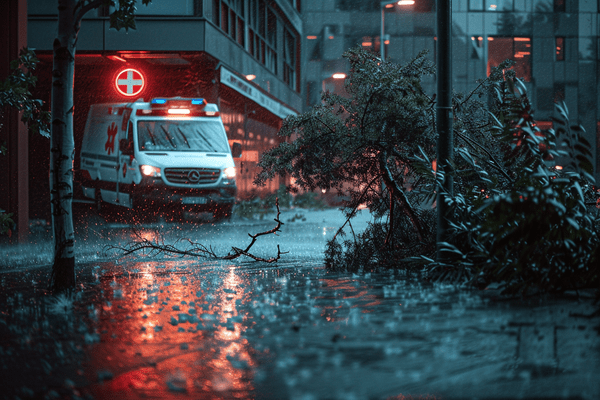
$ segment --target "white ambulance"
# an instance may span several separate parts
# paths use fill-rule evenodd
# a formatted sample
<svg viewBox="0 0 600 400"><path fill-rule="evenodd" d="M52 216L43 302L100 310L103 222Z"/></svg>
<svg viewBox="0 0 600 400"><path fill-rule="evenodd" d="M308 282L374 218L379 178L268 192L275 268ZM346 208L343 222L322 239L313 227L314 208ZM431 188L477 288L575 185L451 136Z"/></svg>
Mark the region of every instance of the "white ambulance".
<svg viewBox="0 0 600 400"><path fill-rule="evenodd" d="M216 219L230 216L236 197L236 173L233 157L241 157L241 143L233 143L231 150L217 106L202 99L174 98L155 98L146 103L141 99L132 103L92 105L87 120L80 155L81 185L85 196L95 200L98 207L104 202L140 210L157 209L211 211Z"/></svg>

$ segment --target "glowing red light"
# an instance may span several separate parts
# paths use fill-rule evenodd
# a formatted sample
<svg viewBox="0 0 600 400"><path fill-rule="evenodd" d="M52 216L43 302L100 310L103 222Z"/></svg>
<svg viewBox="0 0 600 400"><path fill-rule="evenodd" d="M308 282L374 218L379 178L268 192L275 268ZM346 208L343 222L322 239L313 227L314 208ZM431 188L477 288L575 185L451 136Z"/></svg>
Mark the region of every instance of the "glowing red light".
<svg viewBox="0 0 600 400"><path fill-rule="evenodd" d="M118 92L125 96L131 97L139 95L143 90L145 86L145 81L144 77L142 73L134 69L129 68L121 71L117 75L115 82L115 86Z"/></svg>

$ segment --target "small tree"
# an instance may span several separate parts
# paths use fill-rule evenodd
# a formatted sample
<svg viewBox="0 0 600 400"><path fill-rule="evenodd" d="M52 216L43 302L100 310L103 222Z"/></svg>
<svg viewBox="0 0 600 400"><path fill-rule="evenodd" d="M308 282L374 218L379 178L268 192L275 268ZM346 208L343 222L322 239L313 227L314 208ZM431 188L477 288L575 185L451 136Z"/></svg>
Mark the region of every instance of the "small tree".
<svg viewBox="0 0 600 400"><path fill-rule="evenodd" d="M72 214L74 145L73 126L73 86L76 44L82 18L91 10L110 6L115 8L110 17L110 27L117 29L135 29L134 17L136 0L58 0L58 34L53 44L52 101L51 132L50 179L52 222L54 241L54 257L52 273L52 289L60 291L75 285L74 231ZM146 6L152 0L140 0Z"/></svg>
<svg viewBox="0 0 600 400"><path fill-rule="evenodd" d="M32 97L31 90L35 87L37 80L35 73L36 68L39 61L32 50L23 47L20 52L18 59L12 61L10 67L12 72L4 81L0 82L0 122L6 106L18 110L21 114L21 121L28 126L30 132L49 137L49 127L50 113L42 111L42 101ZM11 218L12 214L6 214L0 209L0 234L8 232L13 222ZM0 143L0 156L6 155L6 148Z"/></svg>
<svg viewBox="0 0 600 400"><path fill-rule="evenodd" d="M426 94L421 85L422 76L434 74L433 64L426 59L426 52L421 53L411 62L402 66L391 63L384 63L374 54L357 48L343 54L350 64L350 75L344 87L351 97L346 98L327 92L322 94L322 103L307 113L285 119L279 135L287 138L298 137L293 141L284 143L264 154L259 165L262 169L255 182L260 185L277 174L293 176L296 186L311 191L318 188L338 191L341 196L349 196L343 207L350 219L363 203L381 216L387 216L387 226L378 227L386 233L379 243L373 243L373 251L363 251L367 258L383 262L386 257L376 249L413 248L415 241L425 249L433 245L430 224L424 225L426 211L419 206L424 198L415 194L421 182L413 167L412 157L421 149L430 155L435 153L434 118L434 101ZM396 257L386 260L392 262Z"/></svg>

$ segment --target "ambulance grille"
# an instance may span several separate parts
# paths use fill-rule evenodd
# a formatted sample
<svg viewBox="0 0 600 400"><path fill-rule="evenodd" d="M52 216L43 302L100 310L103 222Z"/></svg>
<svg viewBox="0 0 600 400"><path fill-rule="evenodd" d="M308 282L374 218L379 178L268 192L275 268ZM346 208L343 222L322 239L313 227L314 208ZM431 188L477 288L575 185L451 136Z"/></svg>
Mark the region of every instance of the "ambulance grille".
<svg viewBox="0 0 600 400"><path fill-rule="evenodd" d="M185 184L194 185L215 183L218 179L221 171L218 169L196 168L166 168L164 171L165 177L168 182L178 184Z"/></svg>

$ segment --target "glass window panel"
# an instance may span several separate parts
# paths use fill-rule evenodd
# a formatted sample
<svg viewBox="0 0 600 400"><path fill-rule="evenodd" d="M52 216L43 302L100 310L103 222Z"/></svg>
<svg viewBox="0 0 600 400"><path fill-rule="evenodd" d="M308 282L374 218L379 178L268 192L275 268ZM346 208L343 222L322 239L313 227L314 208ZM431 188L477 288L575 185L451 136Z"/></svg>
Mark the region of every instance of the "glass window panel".
<svg viewBox="0 0 600 400"><path fill-rule="evenodd" d="M155 150L170 151L216 152L223 153L227 153L229 149L227 138L222 125L218 120L193 121L185 120L143 120L138 122L138 143L140 151L157 151Z"/></svg>
<svg viewBox="0 0 600 400"><path fill-rule="evenodd" d="M555 40L556 61L564 61L565 59L565 38L563 37L556 37Z"/></svg>
<svg viewBox="0 0 600 400"><path fill-rule="evenodd" d="M490 73L492 68L497 66L502 62L508 59L514 60L517 64L513 67L518 77L531 82L531 39L527 37L488 37L488 54L487 73Z"/></svg>
<svg viewBox="0 0 600 400"><path fill-rule="evenodd" d="M267 41L270 46L277 47L277 19L275 15L271 9L268 9L267 12Z"/></svg>
<svg viewBox="0 0 600 400"><path fill-rule="evenodd" d="M484 0L469 0L469 10L474 11L482 11L483 9L484 4Z"/></svg>
<svg viewBox="0 0 600 400"><path fill-rule="evenodd" d="M229 31L229 11L228 6L223 3L221 3L221 29L226 32L228 33Z"/></svg>
<svg viewBox="0 0 600 400"><path fill-rule="evenodd" d="M513 0L486 0L486 11L513 11Z"/></svg>

